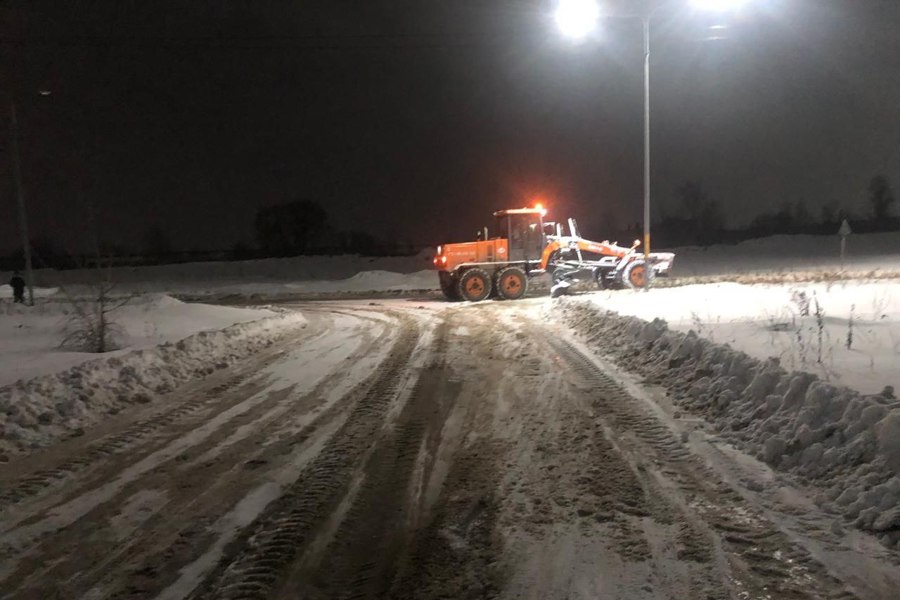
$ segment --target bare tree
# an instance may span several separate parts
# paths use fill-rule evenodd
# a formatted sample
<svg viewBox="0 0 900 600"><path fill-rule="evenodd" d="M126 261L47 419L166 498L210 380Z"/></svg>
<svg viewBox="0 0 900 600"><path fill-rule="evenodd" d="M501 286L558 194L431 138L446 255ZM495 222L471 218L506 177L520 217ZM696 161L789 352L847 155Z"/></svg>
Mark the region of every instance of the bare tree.
<svg viewBox="0 0 900 600"><path fill-rule="evenodd" d="M114 313L133 299L134 295L114 296L115 285L112 279L112 260L103 256L96 231L92 204L88 203L88 215L89 225L87 229L91 238L94 256L91 264L86 266L92 271L87 294L79 296L64 286L61 287L71 311L62 329L61 347L85 352L102 353L117 349L117 341L123 332L121 327L114 320Z"/></svg>
<svg viewBox="0 0 900 600"><path fill-rule="evenodd" d="M115 286L107 275L90 285L90 291L86 297L79 297L64 290L67 302L72 310L65 323L62 330L63 337L59 346L66 348L85 352L102 353L117 349L117 340L121 337L122 329L115 321L112 314L132 300L132 296L116 297L112 293ZM96 267L98 273L109 273L110 269L100 266Z"/></svg>

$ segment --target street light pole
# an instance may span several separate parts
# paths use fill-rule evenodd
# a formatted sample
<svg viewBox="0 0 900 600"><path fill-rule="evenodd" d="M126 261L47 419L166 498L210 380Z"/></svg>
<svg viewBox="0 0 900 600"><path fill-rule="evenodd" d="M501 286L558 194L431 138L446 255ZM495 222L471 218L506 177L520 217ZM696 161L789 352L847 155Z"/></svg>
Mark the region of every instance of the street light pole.
<svg viewBox="0 0 900 600"><path fill-rule="evenodd" d="M10 143L12 166L18 208L20 231L24 254L29 305L34 306L34 296L33 287L34 283L30 240L28 232L27 214L25 207L24 188L22 180L18 138L18 127L15 101L11 96L10 101Z"/></svg>
<svg viewBox="0 0 900 600"><path fill-rule="evenodd" d="M643 27L644 75L644 165L643 234L646 280L645 289L649 289L653 271L649 266L649 256L651 249L651 216L650 209L651 175L650 97L651 21L656 12L666 7L666 3L654 7L650 3L642 15L630 14L625 17L632 19L641 18ZM558 26L565 35L577 40L583 39L595 26L600 14L596 0L558 0L555 16ZM691 0L694 7L700 10L718 13L737 10L751 0Z"/></svg>
<svg viewBox="0 0 900 600"><path fill-rule="evenodd" d="M643 216L643 243L646 265L649 265L650 243L650 199L651 179L650 160L651 156L650 117L650 70L651 42L650 33L651 15L647 14L643 19L644 75L644 193ZM650 271L648 268L648 286L649 288L649 277Z"/></svg>

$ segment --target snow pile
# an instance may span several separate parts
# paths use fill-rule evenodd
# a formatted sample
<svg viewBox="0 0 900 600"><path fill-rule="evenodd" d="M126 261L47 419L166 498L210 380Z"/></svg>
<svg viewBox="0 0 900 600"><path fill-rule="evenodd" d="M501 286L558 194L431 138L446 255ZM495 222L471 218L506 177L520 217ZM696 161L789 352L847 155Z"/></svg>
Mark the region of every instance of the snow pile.
<svg viewBox="0 0 900 600"><path fill-rule="evenodd" d="M75 433L130 405L147 403L191 380L203 377L253 355L304 325L305 319L298 313L287 313L250 322L236 324L219 331L201 331L174 343L168 342L159 346L89 360L62 372L33 378L0 388L0 451L16 452L45 445L65 435Z"/></svg>
<svg viewBox="0 0 900 600"><path fill-rule="evenodd" d="M241 269L237 269L227 277L218 278L215 270L208 274L201 269L207 263L196 263L194 276L188 276L174 268L188 265L173 265L173 272L168 272L162 267L143 267L131 269L123 281L116 281L116 292L121 293L149 294L153 293L170 294L193 299L200 299L236 297L258 299L287 299L325 294L329 295L397 292L439 289L437 273L431 269L422 269L412 272L399 272L377 269L354 272L345 265L332 274L321 273L317 279L303 279L308 273L298 272L292 277L284 271L274 278L267 278L261 274L248 271L244 277L239 276ZM65 272L48 272L41 275L45 280L54 281L61 279L75 280L64 284L65 292L75 296L85 296L91 293L89 285L78 281L80 271ZM343 279L339 278L341 272L352 271Z"/></svg>
<svg viewBox="0 0 900 600"><path fill-rule="evenodd" d="M812 483L825 490L818 500L824 507L838 512L860 529L874 532L886 545L900 549L900 405L891 387L876 395L862 395L848 388L831 385L808 373L783 370L778 359L759 360L727 346L715 344L692 331L685 333L670 330L660 318L650 322L605 311L584 301L564 298L558 305L564 320L582 334L592 346L612 353L623 365L666 387L678 405L707 419L723 437L778 469L791 472L805 482Z"/></svg>
<svg viewBox="0 0 900 600"><path fill-rule="evenodd" d="M33 307L0 302L0 385L68 369L82 362L96 358L95 354L67 351L60 348L61 330L74 309L70 301L58 299L42 300ZM129 350L147 348L168 342L174 342L200 331L221 329L237 323L252 321L277 314L269 310L251 309L183 303L171 297L160 295L134 297L125 305L109 314L116 327L118 348Z"/></svg>
<svg viewBox="0 0 900 600"><path fill-rule="evenodd" d="M438 280L437 273L432 270L423 270L409 274L402 274L383 271L367 271L359 273L341 282L330 282L345 291L364 291L376 289L385 290L403 290L430 289L438 287Z"/></svg>
<svg viewBox="0 0 900 600"><path fill-rule="evenodd" d="M342 280L301 281L297 282L246 282L242 283L206 282L197 282L179 292L183 296L193 298L225 298L230 296L266 300L287 300L298 297L353 295L368 293L403 292L427 290L434 290L439 288L437 273L432 270L425 270L412 273L399 273L376 270L361 272ZM174 290L178 288L167 286Z"/></svg>

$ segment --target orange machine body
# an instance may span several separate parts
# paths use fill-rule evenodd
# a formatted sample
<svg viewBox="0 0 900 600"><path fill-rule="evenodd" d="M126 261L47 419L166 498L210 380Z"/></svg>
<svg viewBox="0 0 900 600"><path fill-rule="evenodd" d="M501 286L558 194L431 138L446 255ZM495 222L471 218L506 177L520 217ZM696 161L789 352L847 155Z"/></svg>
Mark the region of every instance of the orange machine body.
<svg viewBox="0 0 900 600"><path fill-rule="evenodd" d="M508 263L508 239L496 238L490 240L445 244L441 246L438 253L434 258L433 262L436 268L443 271L454 271L464 264Z"/></svg>
<svg viewBox="0 0 900 600"><path fill-rule="evenodd" d="M434 266L440 271L453 272L458 270L460 266L500 267L510 263L527 263L526 268L530 271L538 269L541 250L537 248L526 257L510 258L510 237L517 234L510 228L510 219L528 220L535 229L533 233L538 247L543 248L545 241L543 233L543 218L547 211L541 207L499 210L492 214L498 219L498 225L495 231L498 235L482 240L467 242L444 244L438 246L436 255L433 260Z"/></svg>

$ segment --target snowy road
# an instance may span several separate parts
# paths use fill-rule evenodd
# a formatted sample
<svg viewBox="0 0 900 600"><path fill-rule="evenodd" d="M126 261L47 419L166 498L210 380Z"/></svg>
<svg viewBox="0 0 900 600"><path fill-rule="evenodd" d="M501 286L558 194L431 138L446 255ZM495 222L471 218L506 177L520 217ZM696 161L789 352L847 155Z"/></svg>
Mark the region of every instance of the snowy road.
<svg viewBox="0 0 900 600"><path fill-rule="evenodd" d="M802 490L792 488L791 502L765 498L744 483L759 466L749 457L681 433L690 416L676 415L657 392L589 353L558 322L546 318L547 298L512 303L493 302L471 305L403 301L307 303L293 306L307 317L310 326L234 367L175 391L164 406L137 406L79 437L0 466L0 597L13 599L452 598L613 599L890 599L900 587L900 558L868 538L832 532Z"/></svg>

